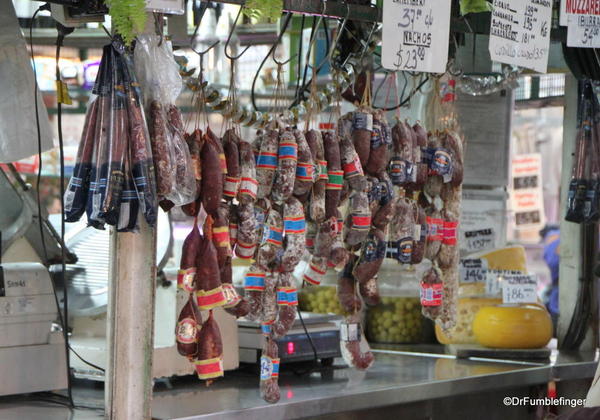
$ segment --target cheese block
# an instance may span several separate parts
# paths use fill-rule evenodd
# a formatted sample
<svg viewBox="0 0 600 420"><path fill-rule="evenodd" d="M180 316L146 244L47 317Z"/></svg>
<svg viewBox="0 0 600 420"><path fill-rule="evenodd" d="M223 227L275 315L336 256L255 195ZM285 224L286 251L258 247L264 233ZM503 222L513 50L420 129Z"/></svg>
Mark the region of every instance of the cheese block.
<svg viewBox="0 0 600 420"><path fill-rule="evenodd" d="M484 307L497 305L502 303L502 298L459 298L458 303L456 325L444 333L441 328L436 322L435 327L435 332L437 340L442 344L475 344L477 341L473 333L472 326L473 320L480 309Z"/></svg>
<svg viewBox="0 0 600 420"><path fill-rule="evenodd" d="M543 305L537 304L528 304L518 306L500 305L484 307L478 311L473 322L473 332L478 343L483 346L493 348L528 349L545 347L552 337L552 322L549 314Z"/></svg>

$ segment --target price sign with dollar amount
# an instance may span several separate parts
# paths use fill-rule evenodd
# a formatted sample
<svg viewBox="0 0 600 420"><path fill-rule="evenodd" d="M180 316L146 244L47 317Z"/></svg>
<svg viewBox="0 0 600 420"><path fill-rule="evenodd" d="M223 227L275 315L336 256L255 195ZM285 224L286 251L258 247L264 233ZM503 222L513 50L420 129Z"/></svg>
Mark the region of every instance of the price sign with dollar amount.
<svg viewBox="0 0 600 420"><path fill-rule="evenodd" d="M382 65L387 69L396 71L400 70L439 73L445 72L448 58L448 48L450 21L450 10L451 2L447 0L384 0L383 7L382 52Z"/></svg>
<svg viewBox="0 0 600 420"><path fill-rule="evenodd" d="M504 275L502 281L502 289L503 303L507 304L530 303L536 303L538 298L537 295L537 276L533 275Z"/></svg>

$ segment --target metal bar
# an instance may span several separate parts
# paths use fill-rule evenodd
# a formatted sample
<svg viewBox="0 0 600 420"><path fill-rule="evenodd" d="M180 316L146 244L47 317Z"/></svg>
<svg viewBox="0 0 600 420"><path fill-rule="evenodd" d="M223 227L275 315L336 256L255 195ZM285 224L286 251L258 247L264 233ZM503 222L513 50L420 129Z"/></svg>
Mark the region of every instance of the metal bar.
<svg viewBox="0 0 600 420"><path fill-rule="evenodd" d="M369 22L382 21L382 16L381 9L371 6L348 4L344 2L329 0L325 2L321 0L284 0L283 11L292 12L297 14L316 15L321 15L325 6L325 13L323 16L334 18L345 18L347 11L347 7L349 7L349 12L348 19ZM243 5L246 0L216 0L217 3L223 3L239 5Z"/></svg>
<svg viewBox="0 0 600 420"><path fill-rule="evenodd" d="M106 418L111 420L130 419L146 420L151 418L153 341L156 264L156 229L149 227L140 214L140 231L136 233L118 233L111 227L111 248L108 310L107 325L107 340L109 350L106 377L105 406Z"/></svg>

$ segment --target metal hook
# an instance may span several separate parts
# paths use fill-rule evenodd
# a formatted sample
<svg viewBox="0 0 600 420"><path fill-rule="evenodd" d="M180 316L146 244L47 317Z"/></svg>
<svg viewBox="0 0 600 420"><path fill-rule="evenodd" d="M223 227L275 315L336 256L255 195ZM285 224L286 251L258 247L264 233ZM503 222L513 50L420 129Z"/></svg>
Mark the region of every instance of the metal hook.
<svg viewBox="0 0 600 420"><path fill-rule="evenodd" d="M346 15L340 23L337 32L336 37L330 46L329 51L327 55L317 66L313 66L309 64L307 65L311 70L315 68L320 68L326 60L330 61L336 48L338 43L341 38L342 33L343 33L347 22L349 18L350 11L350 7L348 3L344 2L346 6ZM310 48L308 52L310 53Z"/></svg>
<svg viewBox="0 0 600 420"><path fill-rule="evenodd" d="M251 45L246 46L246 48L240 53L236 56L232 56L228 54L227 49L228 48L233 34L237 25L237 23L242 12L243 8L243 6L241 6L236 17L234 21L226 42L224 48L224 54L231 60L236 60L240 58L250 47Z"/></svg>
<svg viewBox="0 0 600 420"><path fill-rule="evenodd" d="M363 49L360 56L359 61L361 61L369 46L369 44L374 33L376 28L378 27L378 22L375 22L372 27L370 32L365 42Z"/></svg>

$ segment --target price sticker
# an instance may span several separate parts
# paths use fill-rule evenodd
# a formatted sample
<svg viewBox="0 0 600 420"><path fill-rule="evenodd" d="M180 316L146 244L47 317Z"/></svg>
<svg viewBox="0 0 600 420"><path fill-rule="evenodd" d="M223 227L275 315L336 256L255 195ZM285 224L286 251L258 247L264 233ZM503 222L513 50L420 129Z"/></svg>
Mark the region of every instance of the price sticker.
<svg viewBox="0 0 600 420"><path fill-rule="evenodd" d="M482 283L486 281L486 277L488 269L488 265L487 260L483 259L463 259L460 261L459 270L460 282L465 283Z"/></svg>
<svg viewBox="0 0 600 420"><path fill-rule="evenodd" d="M495 232L493 228L482 229L469 231L464 231L464 238L466 250L470 253L478 252L484 250L491 249L495 247L496 237Z"/></svg>
<svg viewBox="0 0 600 420"><path fill-rule="evenodd" d="M507 304L522 303L537 303L537 276L533 275L522 275L505 275L502 280L502 295L503 303Z"/></svg>
<svg viewBox="0 0 600 420"><path fill-rule="evenodd" d="M491 19L489 49L492 60L503 63L526 67L542 73L546 73L549 53L550 34L552 10L552 0L494 0Z"/></svg>
<svg viewBox="0 0 600 420"><path fill-rule="evenodd" d="M402 70L441 73L445 72L447 63L450 21L450 12L451 2L447 0L384 0L383 7L382 52L382 66L393 71Z"/></svg>

